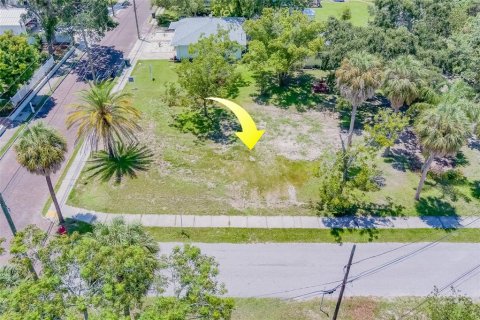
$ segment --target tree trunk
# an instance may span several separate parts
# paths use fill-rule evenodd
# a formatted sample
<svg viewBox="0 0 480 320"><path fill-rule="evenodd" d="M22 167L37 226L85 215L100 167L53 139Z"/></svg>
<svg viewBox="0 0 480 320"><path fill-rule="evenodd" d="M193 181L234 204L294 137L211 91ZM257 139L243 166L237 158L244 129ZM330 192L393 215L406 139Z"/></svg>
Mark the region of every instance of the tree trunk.
<svg viewBox="0 0 480 320"><path fill-rule="evenodd" d="M53 56L54 52L53 41L48 41L48 51L50 56Z"/></svg>
<svg viewBox="0 0 480 320"><path fill-rule="evenodd" d="M355 119L357 111L357 107L356 105L352 105L352 109L350 126L348 134L347 144L347 148L351 146L352 142L353 133L354 129Z"/></svg>
<svg viewBox="0 0 480 320"><path fill-rule="evenodd" d="M391 146L387 146L385 150L385 155L386 157L390 157L392 154L391 150Z"/></svg>
<svg viewBox="0 0 480 320"><path fill-rule="evenodd" d="M45 176L50 193L50 194L56 210L59 222L59 224L63 224L66 222L65 221L62 214L55 192L51 179L52 178L48 175Z"/></svg>
<svg viewBox="0 0 480 320"><path fill-rule="evenodd" d="M426 178L427 174L432 163L434 159L434 155L432 154L433 155L429 155L422 168L422 171L421 178L418 185L415 197L415 200L419 200L420 198L420 194L424 185Z"/></svg>
<svg viewBox="0 0 480 320"><path fill-rule="evenodd" d="M96 76L94 67L91 53L90 48L87 41L86 32L84 28L82 28L82 36L85 46L87 54L87 57L90 69L91 69L92 77L94 81L96 80Z"/></svg>
<svg viewBox="0 0 480 320"><path fill-rule="evenodd" d="M204 116L208 118L207 102L206 99L203 99L203 108Z"/></svg>
<svg viewBox="0 0 480 320"><path fill-rule="evenodd" d="M115 3L113 1L109 4L111 4L112 14L115 18L115 15L116 17L114 7Z"/></svg>
<svg viewBox="0 0 480 320"><path fill-rule="evenodd" d="M88 310L86 308L83 312L84 320L88 320L89 318Z"/></svg>

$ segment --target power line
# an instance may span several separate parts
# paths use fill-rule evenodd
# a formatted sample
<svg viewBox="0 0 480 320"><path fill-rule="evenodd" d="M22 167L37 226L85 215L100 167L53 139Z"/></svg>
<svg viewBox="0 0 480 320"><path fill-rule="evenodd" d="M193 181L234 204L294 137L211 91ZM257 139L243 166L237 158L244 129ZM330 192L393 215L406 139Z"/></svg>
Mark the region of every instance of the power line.
<svg viewBox="0 0 480 320"><path fill-rule="evenodd" d="M434 294L438 294L444 291L448 288L455 288L455 283L470 275L475 271L480 268L480 264L479 264L465 272L446 285L440 289L431 291L427 296L427 297L411 309L405 313L403 313L399 319L400 320L405 319L405 317L409 316L420 307L427 302L429 297ZM478 274L478 272L474 274ZM468 277L471 278L472 276ZM458 283L457 288L459 285Z"/></svg>
<svg viewBox="0 0 480 320"><path fill-rule="evenodd" d="M393 249L387 250L381 253L370 256L359 260L352 263L352 265L358 264L367 260L373 259L384 255L398 250L414 244L420 243L424 240L428 238L428 236L426 236L418 240L407 243ZM449 233L445 235L432 242L425 246L428 246L431 244L436 244L449 237L452 236L452 233ZM479 221L480 217L464 225L460 228L457 228L457 230L462 229L464 229L469 226ZM421 249L416 249L419 250Z"/></svg>
<svg viewBox="0 0 480 320"><path fill-rule="evenodd" d="M445 239L452 236L453 232L446 235L434 241L429 243L422 247L406 254L384 263L378 266L368 269L356 275L351 279L346 282L351 283L360 279L364 277L370 276L383 270L393 265L406 260L411 257L424 251L436 245ZM330 294L336 291L341 285L339 285L327 290L318 290L299 295L289 299L305 298L321 294ZM378 257L416 243L419 241L415 241L398 247L360 260L351 264L358 264L364 261ZM312 288L341 282L343 280L337 280L329 283L314 285L307 287L300 288L282 291L273 294L286 293L296 291L304 289ZM480 220L480 216L462 227L464 228L475 223Z"/></svg>

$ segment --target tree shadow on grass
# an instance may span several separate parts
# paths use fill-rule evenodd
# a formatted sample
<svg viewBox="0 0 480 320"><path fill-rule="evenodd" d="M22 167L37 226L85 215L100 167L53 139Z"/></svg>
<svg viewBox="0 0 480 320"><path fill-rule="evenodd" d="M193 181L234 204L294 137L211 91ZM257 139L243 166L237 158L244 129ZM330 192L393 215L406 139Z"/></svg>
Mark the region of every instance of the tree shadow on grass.
<svg viewBox="0 0 480 320"><path fill-rule="evenodd" d="M455 208L449 203L437 197L427 196L429 197L423 197L416 203L415 208L421 219L430 226L434 228L449 230L453 230L460 227L460 218L457 213Z"/></svg>
<svg viewBox="0 0 480 320"><path fill-rule="evenodd" d="M92 225L86 222L79 220L71 218L66 218L65 221L65 226L68 233L69 234L74 234L72 233L77 232L80 234L90 233L94 230L93 229Z"/></svg>
<svg viewBox="0 0 480 320"><path fill-rule="evenodd" d="M474 197L476 199L480 199L480 180L476 180L471 183L470 189L472 197Z"/></svg>
<svg viewBox="0 0 480 320"><path fill-rule="evenodd" d="M357 112L355 119L355 130L363 130L365 125L373 120L374 116L378 113L379 109L384 108L389 108L388 104L388 100L381 96L376 96L364 103L358 107ZM348 130L350 125L351 115L352 108L350 104L344 100L339 100L344 102L336 106L340 114L339 120L340 122L340 128L343 130Z"/></svg>
<svg viewBox="0 0 480 320"><path fill-rule="evenodd" d="M312 91L312 87L317 78L309 73L299 72L296 76L289 79L285 85L279 86L271 77L263 81L266 82L262 91L253 96L255 102L263 105L272 104L281 108L287 109L293 106L297 108L298 111L306 111L307 109L314 108L323 103L325 99L322 94L315 93Z"/></svg>
<svg viewBox="0 0 480 320"><path fill-rule="evenodd" d="M230 113L225 110L218 108L209 108L208 112L208 116L205 116L202 110L187 110L174 116L173 122L172 126L184 132L188 132L193 134L200 140L211 140L217 143L229 144L235 141L235 132L241 131L241 127L235 117Z"/></svg>

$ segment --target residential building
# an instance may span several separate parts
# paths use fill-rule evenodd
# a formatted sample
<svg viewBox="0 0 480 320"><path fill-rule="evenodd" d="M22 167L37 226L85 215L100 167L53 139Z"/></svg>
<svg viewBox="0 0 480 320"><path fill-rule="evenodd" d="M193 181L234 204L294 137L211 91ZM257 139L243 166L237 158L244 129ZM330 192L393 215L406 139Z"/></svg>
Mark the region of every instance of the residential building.
<svg viewBox="0 0 480 320"><path fill-rule="evenodd" d="M185 18L170 24L169 29L175 32L171 42L171 45L175 48L176 58L179 60L192 57L189 53L189 46L198 42L203 37L207 37L214 34L217 34L220 29L227 30L229 35L230 40L238 42L244 49L247 43L246 34L242 26L244 19L242 18L228 18L206 17L191 17L189 18ZM239 50L236 57L240 60L243 50Z"/></svg>

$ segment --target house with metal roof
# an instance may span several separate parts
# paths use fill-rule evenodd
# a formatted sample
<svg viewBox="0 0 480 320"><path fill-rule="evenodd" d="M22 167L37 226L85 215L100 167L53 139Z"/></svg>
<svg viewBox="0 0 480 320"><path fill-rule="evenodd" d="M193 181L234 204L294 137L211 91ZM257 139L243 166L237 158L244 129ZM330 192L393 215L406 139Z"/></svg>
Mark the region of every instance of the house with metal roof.
<svg viewBox="0 0 480 320"><path fill-rule="evenodd" d="M176 55L176 59L180 60L186 58L192 58L189 52L189 46L198 42L203 37L207 37L211 35L217 34L220 29L229 31L228 32L230 40L238 42L242 47L246 47L247 43L246 34L242 26L244 19L231 17L226 18L212 17L188 17L171 23L169 29L175 32L173 37L171 43L175 50ZM241 58L242 50L239 50L236 57Z"/></svg>
<svg viewBox="0 0 480 320"><path fill-rule="evenodd" d="M27 12L25 8L10 8L0 8L0 34L4 33L8 30L12 30L13 34L18 35L26 32L27 30L22 18Z"/></svg>

